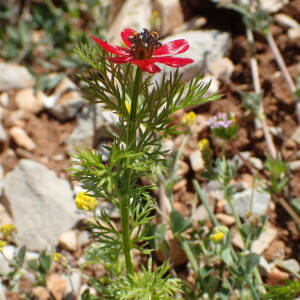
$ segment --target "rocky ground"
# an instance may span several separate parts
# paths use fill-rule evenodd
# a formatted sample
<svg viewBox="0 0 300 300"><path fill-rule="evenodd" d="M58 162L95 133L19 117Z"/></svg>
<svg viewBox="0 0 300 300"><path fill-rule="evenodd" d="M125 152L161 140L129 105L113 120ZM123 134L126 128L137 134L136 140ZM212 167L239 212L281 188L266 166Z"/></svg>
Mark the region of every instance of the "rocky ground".
<svg viewBox="0 0 300 300"><path fill-rule="evenodd" d="M89 234L81 224L87 216L75 210L74 195L80 191L79 186L70 180L68 173L69 155L79 145L93 146L103 152L104 156L109 157L102 146L110 142L107 131L112 130L118 118L109 111L86 104L78 90L78 80L74 75L64 76L51 90L35 92L36 76L43 74L36 66L20 65L0 58L0 173L1 181L0 224L14 223L18 231L14 243L5 247L4 252L9 259L17 247L25 245L29 251L28 258L37 257L37 252L46 248L63 252L75 267L82 262L84 249L89 243ZM129 0L123 6L121 1L113 1L107 38L114 43L120 43L119 33L125 27L150 28L153 22L161 33L163 40L172 40L178 37L187 39L190 44L190 51L184 54L195 60L194 64L183 69L185 80L203 72L206 80L213 79L209 93L219 92L224 95L220 101L193 108L197 115L197 123L190 139L184 150L180 165L181 179L174 188L175 207L186 216L205 221L209 218L196 198L190 182L204 170L198 146L198 140L210 136L205 120L220 111L233 113L241 126L236 145L261 172L268 153L262 129L256 126L252 115L242 107L239 91L253 91L249 62L250 56L242 20L238 13L217 7L209 1L163 1L144 0L140 1ZM277 66L272 53L265 39L259 35L255 36L261 84L265 92L263 102L267 120L278 151L289 164L290 184L289 200L300 197L300 129L295 110L295 102ZM296 272L300 270L299 232L295 223L280 205L273 203L267 193L254 196L254 211L261 215L268 214L270 223L256 244L256 251L265 257L266 282L278 284L289 278L289 273L273 265L274 261L279 258ZM271 4L274 21L271 29L294 80L300 72L300 0L290 0L286 5L277 7ZM243 205L248 198L253 178L246 168L241 166L237 183L239 192L234 195L234 204L243 216ZM57 266L48 278L48 287L60 300L71 291L69 282ZM224 202L216 196L213 205L220 223L234 227L234 220ZM29 292L31 278L29 273L22 282L17 292L11 292L5 289L5 281L0 288L0 299L20 299L20 294ZM175 151L182 144L183 135L163 141ZM78 273L74 273L72 280L77 292L83 288L85 281ZM114 219L118 220L119 214L113 207L102 201L103 205ZM9 271L7 263L0 256L0 274ZM48 299L45 291L37 288L33 291L41 299ZM101 276L101 265L87 271ZM159 11L161 19L153 17L152 8ZM238 238L234 236L234 246L243 247ZM206 185L206 189L213 194L216 188ZM184 269L185 261L175 262ZM178 121L183 117L183 113L177 115ZM234 155L228 150L229 157ZM29 71L35 71L35 77Z"/></svg>

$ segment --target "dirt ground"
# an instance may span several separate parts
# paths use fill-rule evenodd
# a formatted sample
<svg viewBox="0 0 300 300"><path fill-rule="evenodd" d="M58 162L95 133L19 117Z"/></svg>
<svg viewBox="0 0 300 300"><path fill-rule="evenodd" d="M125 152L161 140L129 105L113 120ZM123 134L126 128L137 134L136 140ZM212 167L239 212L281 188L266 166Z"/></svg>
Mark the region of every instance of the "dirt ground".
<svg viewBox="0 0 300 300"><path fill-rule="evenodd" d="M205 28L215 28L231 32L233 41L232 46L227 56L231 59L235 67L231 78L232 82L227 84L223 83L219 92L224 95L222 99L213 103L203 105L195 111L199 114L203 113L213 115L220 111L234 113L241 127L236 144L241 151L251 151L252 155L265 161L267 156L265 140L261 129L255 127L253 116L249 113L245 113L237 89L243 91L253 91L249 59L250 55L248 49L244 29L241 25L241 19L238 14L227 10L216 10L212 5L208 5L202 14L209 20ZM280 73L273 55L264 37L255 35L261 85L264 90L264 98L263 103L267 120L267 124L271 127L279 127L282 131L282 135L275 138L276 148L287 162L299 160L300 147L290 139L298 124L295 113L295 102ZM14 151L16 155L11 155L10 151L3 151L0 155L0 161L6 173L14 168L20 158L30 158L45 164L62 176L68 176L66 170L69 158L66 145L64 141L71 132L75 125L75 119L62 123L58 121L45 112L41 112L37 115L29 115L26 121L25 130L37 145L36 149L30 152L19 147L12 142L6 146ZM294 258L300 261L300 236L295 224L280 205L276 205L276 209L271 211L269 216L272 224L278 229L278 238L271 243L266 255L271 261L279 250L284 251L285 259ZM289 70L294 78L300 73L300 39L290 40L287 35L287 29L273 24L271 29ZM183 192L178 190L173 198L178 199L177 207L185 214L189 214L192 191L188 189ZM292 0L279 12L289 15L300 23L300 0ZM291 181L289 186L291 198L300 197L300 170L290 174ZM185 6L187 20L194 15L200 16L197 11ZM193 172L188 172L186 176L189 185L194 176ZM248 173L248 169L242 168L240 176ZM208 131L198 138L208 137Z"/></svg>

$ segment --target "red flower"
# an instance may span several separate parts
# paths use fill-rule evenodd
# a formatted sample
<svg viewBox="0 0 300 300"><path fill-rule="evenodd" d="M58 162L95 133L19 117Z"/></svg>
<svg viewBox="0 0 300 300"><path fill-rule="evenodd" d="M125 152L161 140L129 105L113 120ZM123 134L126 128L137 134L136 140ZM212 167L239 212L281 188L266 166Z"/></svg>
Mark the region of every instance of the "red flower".
<svg viewBox="0 0 300 300"><path fill-rule="evenodd" d="M161 63L173 67L181 67L193 62L193 59L173 57L171 56L182 53L188 50L189 46L188 42L186 40L182 39L171 41L163 45L158 42L158 35L155 31L150 33L146 28L141 33L129 28L121 31L121 36L124 42L129 48L126 48L108 44L102 40L92 36L96 43L106 51L118 56L116 57L108 57L109 60L115 63L132 63L138 66L141 70L152 74L160 72L162 70L154 63Z"/></svg>

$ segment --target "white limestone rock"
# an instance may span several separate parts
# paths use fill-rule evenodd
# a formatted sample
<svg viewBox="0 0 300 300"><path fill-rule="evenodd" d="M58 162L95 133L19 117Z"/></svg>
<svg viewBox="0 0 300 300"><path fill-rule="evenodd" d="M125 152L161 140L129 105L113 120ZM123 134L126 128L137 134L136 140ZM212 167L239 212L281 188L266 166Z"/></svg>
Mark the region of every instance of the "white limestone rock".
<svg viewBox="0 0 300 300"><path fill-rule="evenodd" d="M15 169L6 175L4 182L4 199L7 206L12 215L15 224L18 229L16 237L16 241L19 246L26 245L27 249L32 250L43 250L43 249L56 246L58 242L58 238L61 233L65 232L73 227L80 217L77 215L73 197L73 192L67 180L60 178L51 170L35 161L24 159L19 162Z"/></svg>
<svg viewBox="0 0 300 300"><path fill-rule="evenodd" d="M183 74L183 79L187 81L198 75L203 74L209 71L209 66L219 59L223 57L229 48L231 44L231 38L228 33L222 32L215 30L196 30L194 31L189 31L172 35L161 41L163 43L174 40L179 39L186 39L189 43L190 46L188 50L181 54L175 56L178 57L190 58L194 60L194 62L185 66L180 68L180 70ZM171 71L174 72L177 68L172 68L161 64L157 64L162 68L163 71L167 73ZM162 72L155 75L153 78L159 81L162 75Z"/></svg>
<svg viewBox="0 0 300 300"><path fill-rule="evenodd" d="M184 24L184 17L180 1L178 0L167 0L169 1L161 0L155 0L154 3L154 8L158 11L159 15L160 25L159 29L159 33L161 36L165 36L168 34L172 33L173 29L178 27Z"/></svg>
<svg viewBox="0 0 300 300"><path fill-rule="evenodd" d="M260 216L265 215L270 203L271 198L270 194L263 191L258 191L256 190L252 191L251 189L247 189L247 190L240 192L234 194L232 198L232 204L235 208L237 212L240 217L246 217L249 212L253 213L255 215ZM231 209L228 203L226 203L225 206L225 211L228 213L232 213ZM251 203L251 199L252 197L252 201ZM252 202L252 206L251 208L251 204Z"/></svg>
<svg viewBox="0 0 300 300"><path fill-rule="evenodd" d="M34 85L35 81L33 77L25 67L19 65L1 62L0 63L0 91L2 91L10 89L19 89L31 87Z"/></svg>
<svg viewBox="0 0 300 300"><path fill-rule="evenodd" d="M75 117L79 110L84 106L85 102L83 98L80 94L79 92L74 90L75 91L70 91L63 94L58 100L49 110L52 115L61 121L65 121L74 117Z"/></svg>
<svg viewBox="0 0 300 300"><path fill-rule="evenodd" d="M272 241L276 238L277 234L277 230L276 229L271 227L267 227L260 235L258 239L253 242L251 247L251 251L258 254L261 254L268 248Z"/></svg>
<svg viewBox="0 0 300 300"><path fill-rule="evenodd" d="M125 28L131 28L138 31L142 30L144 28L150 28L150 18L152 10L152 0L127 0L123 5L109 28L107 40L114 44L121 46L122 42L120 34Z"/></svg>

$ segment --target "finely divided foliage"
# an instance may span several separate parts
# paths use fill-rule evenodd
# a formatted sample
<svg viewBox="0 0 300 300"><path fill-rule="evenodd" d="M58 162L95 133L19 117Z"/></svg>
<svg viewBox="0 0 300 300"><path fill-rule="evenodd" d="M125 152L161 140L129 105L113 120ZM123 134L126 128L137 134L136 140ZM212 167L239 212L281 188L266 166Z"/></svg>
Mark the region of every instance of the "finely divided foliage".
<svg viewBox="0 0 300 300"><path fill-rule="evenodd" d="M153 271L152 264L138 272L134 272L131 254L131 250L135 248L144 253L151 253L147 242L154 237L148 234L146 228L150 224L156 204L150 193L154 186L140 186L137 179L154 173L158 166L164 170L166 152L161 149L161 138L174 132L175 128L169 126L172 114L178 110L217 99L218 96L205 96L210 84L202 82L197 78L188 83L184 83L178 69L173 73L163 74L160 82L154 81L151 76L143 76L142 71L148 72L157 68L150 65L154 62L149 56L143 64L128 60L139 67L135 67L130 63L117 62L107 51L114 53L117 48L97 39L97 43L105 50L88 45L81 45L75 50L85 62L89 63L92 69L87 76L80 75L82 83L82 93L89 101L112 111L119 117L116 132L111 134L113 139L112 145L106 148L111 152L109 162L103 162L101 153L95 150L82 149L74 156L72 172L73 176L81 182L83 188L93 196L101 197L114 204L121 211L121 233L116 226L104 211L95 211L95 221L90 223L95 241L99 243L99 251L109 252L112 259L117 262L121 255L125 256L126 273L114 278L114 284L108 284L107 287L114 299L170 299L180 288L179 281L165 277L168 268L166 264ZM177 53L184 52L188 47L187 41L179 40L181 42L171 43L173 49L162 46L154 51L154 55L163 50L176 52L176 45L181 48L177 49ZM193 62L189 59L176 59L173 66L178 66ZM155 34L144 31L143 36L153 41ZM170 65L172 57L167 57L167 64ZM127 54L134 53L127 49ZM138 39L136 47L140 47ZM138 50L133 47L132 51Z"/></svg>

